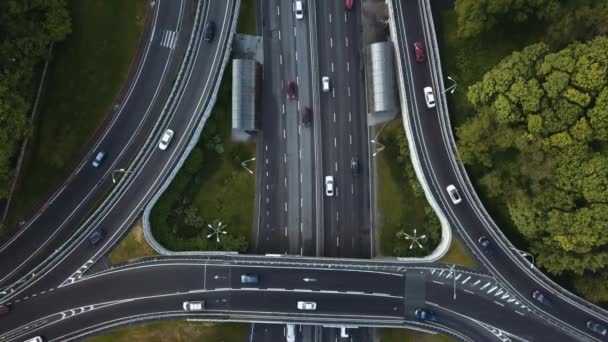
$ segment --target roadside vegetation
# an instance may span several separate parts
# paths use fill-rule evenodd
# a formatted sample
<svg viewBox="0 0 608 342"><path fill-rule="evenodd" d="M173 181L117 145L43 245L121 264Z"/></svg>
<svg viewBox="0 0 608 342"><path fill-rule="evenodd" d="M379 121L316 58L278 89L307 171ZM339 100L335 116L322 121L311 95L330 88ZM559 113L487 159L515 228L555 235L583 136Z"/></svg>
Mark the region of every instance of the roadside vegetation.
<svg viewBox="0 0 608 342"><path fill-rule="evenodd" d="M241 342L246 340L248 324L224 323L207 323L176 321L164 321L162 322L148 323L132 327L122 328L104 335L85 339L89 342L130 342L135 341L158 342L189 342L194 341L217 342Z"/></svg>
<svg viewBox="0 0 608 342"><path fill-rule="evenodd" d="M41 67L48 54L49 46L64 39L70 33L72 26L65 0L59 0L40 2L26 2L18 0L5 0L0 2L0 202L6 198L14 176L17 156L20 145L25 138L31 134L31 128L28 118L35 96Z"/></svg>
<svg viewBox="0 0 608 342"><path fill-rule="evenodd" d="M118 264L132 259L149 256L158 255L147 243L144 236L142 224L139 220L131 229L130 231L112 251L110 257L112 264Z"/></svg>
<svg viewBox="0 0 608 342"><path fill-rule="evenodd" d="M459 81L458 89L450 100L460 156L470 172L482 199L501 228L519 247L535 254L537 264L567 287L574 288L595 303L608 303L608 200L608 40L605 36L595 37L608 32L608 2L587 0L543 0L531 2L517 2L498 0L457 0L454 11L443 13L441 21L442 52L445 71Z"/></svg>
<svg viewBox="0 0 608 342"><path fill-rule="evenodd" d="M247 251L252 233L255 183L255 174L249 174L240 163L255 157L255 143L232 142L231 88L232 72L230 66L225 71L215 107L206 123L198 143L171 184L153 208L150 218L153 234L159 243L173 251ZM255 34L255 0L245 0L241 4L238 28L239 33ZM221 235L219 244L214 236L207 238L212 232L211 227L216 228L220 223L225 226L226 235ZM251 162L246 165L251 171L255 170L255 163Z"/></svg>
<svg viewBox="0 0 608 342"><path fill-rule="evenodd" d="M379 331L380 338L380 342L451 342L455 340L450 337L442 334L433 334L416 331L412 330L402 329L396 329L380 328Z"/></svg>
<svg viewBox="0 0 608 342"><path fill-rule="evenodd" d="M120 0L94 1L68 0L68 7L72 20L72 32L65 41L54 46L37 116L32 128L32 134L11 207L7 225L13 225L38 204L71 172L106 115L111 109L112 103L126 80L128 71L136 52L140 35L143 29L146 4L145 0L124 1ZM53 18L54 25L64 20L69 23L68 18ZM59 4L63 1L54 0L45 2ZM12 128L10 136L14 136L18 130ZM33 17L37 19L39 14L34 11ZM18 1L24 5L31 2ZM46 45L41 48L46 52Z"/></svg>
<svg viewBox="0 0 608 342"><path fill-rule="evenodd" d="M154 236L166 248L177 251L208 250L235 251L245 252L248 247L253 219L255 176L250 174L241 166L241 162L252 158L255 154L255 147L254 143L233 142L231 138L231 69L227 68L222 81L217 102L203 130L201 137L172 183L153 208L150 219ZM212 232L208 226L216 227L220 223L226 226L227 234L220 237L220 243L216 243L216 237L206 238ZM249 163L248 168L255 171L255 164Z"/></svg>
<svg viewBox="0 0 608 342"><path fill-rule="evenodd" d="M478 266L476 262L466 249L464 247L461 241L456 238L457 237L453 235L451 244L449 249L447 253L438 261L441 263L448 264L452 264L464 266L473 269L477 269Z"/></svg>
<svg viewBox="0 0 608 342"><path fill-rule="evenodd" d="M441 230L439 220L426 200L424 193L416 177L411 161L402 121L398 119L386 124L379 135L378 140L387 147L375 157L377 161L378 205L378 218L380 253L385 256L411 257L428 255L435 249L441 238ZM411 240L405 240L404 233L414 237L414 228L417 236L426 235L425 239L420 240L421 248L416 244L410 250Z"/></svg>

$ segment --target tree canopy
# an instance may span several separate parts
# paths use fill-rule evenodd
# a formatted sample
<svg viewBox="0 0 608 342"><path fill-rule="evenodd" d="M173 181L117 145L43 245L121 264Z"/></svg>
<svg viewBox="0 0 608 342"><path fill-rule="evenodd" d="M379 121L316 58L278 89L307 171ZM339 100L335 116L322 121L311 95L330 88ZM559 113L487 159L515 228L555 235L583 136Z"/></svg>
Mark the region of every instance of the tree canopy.
<svg viewBox="0 0 608 342"><path fill-rule="evenodd" d="M0 1L0 198L5 197L12 172L11 160L15 155L18 144L29 132L27 114L30 108L32 89L32 76L35 68L46 55L50 43L64 39L70 31L70 20L65 0L32 0L28 1L14 0Z"/></svg>
<svg viewBox="0 0 608 342"><path fill-rule="evenodd" d="M606 272L608 268L608 38L601 36L586 43L577 42L553 53L545 43L535 44L510 55L484 75L483 79L469 88L467 96L478 114L457 129L461 158L467 164L483 170L480 182L490 196L500 197L505 202L511 219L518 230L529 241L531 251L537 255L536 262L555 275L566 272L580 276L585 272ZM579 278L578 289L597 289L601 282L581 283ZM608 285L604 284L604 289L608 294Z"/></svg>

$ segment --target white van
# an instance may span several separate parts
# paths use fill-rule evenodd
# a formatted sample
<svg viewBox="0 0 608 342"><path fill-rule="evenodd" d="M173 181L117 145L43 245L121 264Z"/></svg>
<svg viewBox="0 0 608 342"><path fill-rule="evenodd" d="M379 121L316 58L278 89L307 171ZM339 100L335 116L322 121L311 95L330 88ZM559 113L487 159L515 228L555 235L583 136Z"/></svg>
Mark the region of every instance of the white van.
<svg viewBox="0 0 608 342"><path fill-rule="evenodd" d="M42 342L44 341L42 337L40 336L36 336L34 337L24 341L25 342Z"/></svg>

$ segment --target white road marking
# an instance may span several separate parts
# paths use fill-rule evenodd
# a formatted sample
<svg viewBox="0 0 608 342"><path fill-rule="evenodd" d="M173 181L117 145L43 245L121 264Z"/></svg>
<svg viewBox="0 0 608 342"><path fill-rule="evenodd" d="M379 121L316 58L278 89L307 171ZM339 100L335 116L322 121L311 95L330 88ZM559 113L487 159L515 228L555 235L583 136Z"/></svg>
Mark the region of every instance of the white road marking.
<svg viewBox="0 0 608 342"><path fill-rule="evenodd" d="M286 153L284 153L284 162L286 165L287 162Z"/></svg>
<svg viewBox="0 0 608 342"><path fill-rule="evenodd" d="M283 63L282 54L280 54L280 63L282 66Z"/></svg>
<svg viewBox="0 0 608 342"><path fill-rule="evenodd" d="M300 198L300 210L303 206L303 198Z"/></svg>
<svg viewBox="0 0 608 342"><path fill-rule="evenodd" d="M484 286L479 289L483 290L484 289L492 283L490 282L488 282L488 283L484 285Z"/></svg>
<svg viewBox="0 0 608 342"><path fill-rule="evenodd" d="M515 311L516 313L522 316L526 316L524 314L516 310Z"/></svg>
<svg viewBox="0 0 608 342"><path fill-rule="evenodd" d="M337 173L338 169L338 164L339 163L335 162L335 170Z"/></svg>
<svg viewBox="0 0 608 342"><path fill-rule="evenodd" d="M481 282L481 280L478 280L472 285L475 286Z"/></svg>
<svg viewBox="0 0 608 342"><path fill-rule="evenodd" d="M283 102L282 107L282 113L284 116L285 112L285 105ZM266 148L267 150L267 145Z"/></svg>
<svg viewBox="0 0 608 342"><path fill-rule="evenodd" d="M293 27L294 37L296 37L296 27Z"/></svg>
<svg viewBox="0 0 608 342"><path fill-rule="evenodd" d="M494 303L503 307L504 307L504 304L500 303L496 301L494 301Z"/></svg>
<svg viewBox="0 0 608 342"><path fill-rule="evenodd" d="M351 194L354 194L354 184L351 183Z"/></svg>
<svg viewBox="0 0 608 342"><path fill-rule="evenodd" d="M471 277L472 276L468 276L465 280L462 281L462 284L465 284Z"/></svg>
<svg viewBox="0 0 608 342"><path fill-rule="evenodd" d="M279 29L278 34L278 38L280 42L281 40L281 32Z"/></svg>
<svg viewBox="0 0 608 342"><path fill-rule="evenodd" d="M277 5L277 16L280 16L280 7L281 6Z"/></svg>
<svg viewBox="0 0 608 342"><path fill-rule="evenodd" d="M268 158L266 158L265 161L265 162L268 166L269 163Z"/></svg>
<svg viewBox="0 0 608 342"><path fill-rule="evenodd" d="M346 46L347 48L349 46L349 42L348 37L345 38Z"/></svg>
<svg viewBox="0 0 608 342"><path fill-rule="evenodd" d="M348 96L350 97L351 95L350 86L347 87Z"/></svg>
<svg viewBox="0 0 608 342"><path fill-rule="evenodd" d="M347 16L345 11L344 16L344 21L346 24L347 20Z"/></svg>
<svg viewBox="0 0 608 342"><path fill-rule="evenodd" d="M337 147L337 139L335 136L334 141L334 146Z"/></svg>
<svg viewBox="0 0 608 342"><path fill-rule="evenodd" d="M352 144L352 134L349 134L349 140L351 146Z"/></svg>
<svg viewBox="0 0 608 342"><path fill-rule="evenodd" d="M330 37L330 47L333 48L333 37Z"/></svg>
<svg viewBox="0 0 608 342"><path fill-rule="evenodd" d="M300 174L300 181L301 185L303 182L303 178L301 172Z"/></svg>
<svg viewBox="0 0 608 342"><path fill-rule="evenodd" d="M351 71L350 70L349 66L349 62L347 62L347 72Z"/></svg>
<svg viewBox="0 0 608 342"><path fill-rule="evenodd" d="M352 120L352 114L349 110L349 122L353 121Z"/></svg>
<svg viewBox="0 0 608 342"><path fill-rule="evenodd" d="M328 16L329 18L329 23L333 22L332 21L332 17L330 12Z"/></svg>
<svg viewBox="0 0 608 342"><path fill-rule="evenodd" d="M331 72L334 73L334 64L335 63L331 62Z"/></svg>
<svg viewBox="0 0 608 342"><path fill-rule="evenodd" d="M284 211L287 212L287 202L285 202L284 205Z"/></svg>
<svg viewBox="0 0 608 342"><path fill-rule="evenodd" d="M433 280L432 282L442 285L444 285L444 283L442 282L437 281Z"/></svg>
<svg viewBox="0 0 608 342"><path fill-rule="evenodd" d="M286 238L288 235L287 227L285 225L284 230L284 234Z"/></svg>
<svg viewBox="0 0 608 342"><path fill-rule="evenodd" d="M496 286L492 287L489 291L488 289L487 294L489 294L496 290L496 289L499 287Z"/></svg>
<svg viewBox="0 0 608 342"><path fill-rule="evenodd" d="M339 247L339 236L335 239L337 239L336 242L336 246Z"/></svg>
<svg viewBox="0 0 608 342"><path fill-rule="evenodd" d="M475 294L473 292L468 290L464 289L465 292L472 294Z"/></svg>
<svg viewBox="0 0 608 342"><path fill-rule="evenodd" d="M336 121L336 114L334 111L333 116L333 120L335 124Z"/></svg>
<svg viewBox="0 0 608 342"><path fill-rule="evenodd" d="M297 63L298 59L298 54L296 50L295 55L295 60Z"/></svg>
<svg viewBox="0 0 608 342"><path fill-rule="evenodd" d="M283 138L286 139L286 131L287 130L283 129Z"/></svg>

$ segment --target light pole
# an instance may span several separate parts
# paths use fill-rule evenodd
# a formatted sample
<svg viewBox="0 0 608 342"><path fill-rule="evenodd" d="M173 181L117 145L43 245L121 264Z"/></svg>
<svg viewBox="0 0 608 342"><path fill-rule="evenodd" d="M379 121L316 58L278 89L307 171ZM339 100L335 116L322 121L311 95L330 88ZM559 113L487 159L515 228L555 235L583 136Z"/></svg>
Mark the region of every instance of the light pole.
<svg viewBox="0 0 608 342"><path fill-rule="evenodd" d="M419 248L422 248L422 246L419 241L420 240L426 239L426 235L417 236L417 232L416 229L414 229L413 236L408 234L404 232L401 232L401 235L407 240L411 240L411 243L409 249L411 250L414 246L414 244L417 244Z"/></svg>
<svg viewBox="0 0 608 342"><path fill-rule="evenodd" d="M227 234L227 233L224 229L228 226L226 225L222 225L222 221L218 221L217 225L215 226L208 224L208 227L211 231L211 233L207 235L208 239L213 237L215 234L216 238L216 242L219 243L220 241L220 234Z"/></svg>
<svg viewBox="0 0 608 342"><path fill-rule="evenodd" d="M124 169L119 169L112 171L112 180L113 184L116 184L116 176L114 176L118 173L126 173L124 174L132 173L132 171L131 170L127 170L123 168Z"/></svg>
<svg viewBox="0 0 608 342"><path fill-rule="evenodd" d="M440 93L442 94L449 91L451 95L452 94L453 94L457 86L457 83L452 77L448 76L447 77L453 84L449 87Z"/></svg>
<svg viewBox="0 0 608 342"><path fill-rule="evenodd" d="M385 146L379 142L378 142L375 140L371 140L370 142L379 146L379 147L372 155L372 157L374 157L379 153L385 148Z"/></svg>
<svg viewBox="0 0 608 342"><path fill-rule="evenodd" d="M453 277L453 299L456 300L456 278L455 265L453 265L450 267L450 271Z"/></svg>
<svg viewBox="0 0 608 342"><path fill-rule="evenodd" d="M254 158L249 159L241 162L241 166L251 174L253 174L253 171L251 170L246 166L248 162L254 161L256 160L255 156Z"/></svg>
<svg viewBox="0 0 608 342"><path fill-rule="evenodd" d="M519 253L521 256L525 258L529 257L533 260L530 263L530 268L534 268L535 259L533 255L531 253L517 249L517 248L511 246L510 249Z"/></svg>

